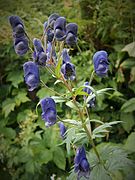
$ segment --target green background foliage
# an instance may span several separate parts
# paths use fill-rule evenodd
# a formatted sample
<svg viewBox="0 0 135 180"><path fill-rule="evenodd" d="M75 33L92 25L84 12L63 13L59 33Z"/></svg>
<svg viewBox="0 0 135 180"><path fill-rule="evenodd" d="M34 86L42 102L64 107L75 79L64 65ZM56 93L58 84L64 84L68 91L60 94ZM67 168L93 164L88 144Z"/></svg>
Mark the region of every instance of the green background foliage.
<svg viewBox="0 0 135 180"><path fill-rule="evenodd" d="M69 176L69 179L75 179L74 173L69 174L70 169L73 165L74 151L73 149L67 155L66 146L69 151L69 142L78 141L85 141L85 136L78 133L78 139L72 138L76 132L69 128L69 135L66 144L62 144L62 140L59 134L59 129L57 125L47 129L40 117L41 110L38 106L38 116L36 113L36 105L40 99L46 96L55 95L43 87L40 87L33 92L28 92L24 83L22 66L30 57L29 53L23 57L16 55L13 48L12 35L12 31L8 22L8 16L16 14L24 20L25 27L30 39L42 37L43 26L42 25L47 19L50 14L55 12L60 14L61 16L65 16L68 22L75 22L79 25L78 40L78 46L70 51L72 61L76 66L77 78L75 83L78 87L88 80L93 69L92 60L93 53L102 49L106 50L109 54L110 67L108 77L101 79L95 75L92 85L97 91L102 88L113 87L116 91L110 91L108 95L98 96L96 107L90 110L92 119L97 119L103 122L122 121L122 123L115 125L105 137L99 136L95 141L101 155L108 166L110 171L114 173L112 177L113 180L133 180L135 176L133 164L127 158L128 155L131 160L135 159L135 69L135 25L134 21L135 17L135 4L133 0L106 0L102 1L90 0L37 0L0 0L0 64L0 110L1 108L0 120L0 179L8 180L12 179L31 180L49 179L54 176L57 178L65 179ZM70 102L66 105L59 99L60 103L57 103L57 111L61 118L70 119L75 119L76 113L66 106L72 106ZM46 71L41 68L41 79L50 87L56 90L62 94L64 92L59 83L54 85L54 81ZM104 171L101 165L94 167L91 176L93 180L109 179L108 175ZM90 164L94 166L96 162L95 156L90 147L88 146L87 153ZM97 128L98 122L92 122L92 129ZM117 158L119 158L119 164L115 163ZM109 156L111 152L113 156ZM99 172L100 176L96 176Z"/></svg>

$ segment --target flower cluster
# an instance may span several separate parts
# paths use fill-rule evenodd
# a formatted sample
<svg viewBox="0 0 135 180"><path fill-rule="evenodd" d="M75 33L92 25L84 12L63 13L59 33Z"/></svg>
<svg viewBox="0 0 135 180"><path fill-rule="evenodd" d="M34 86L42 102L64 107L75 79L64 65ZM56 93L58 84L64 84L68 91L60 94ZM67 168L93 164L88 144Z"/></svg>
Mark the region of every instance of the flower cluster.
<svg viewBox="0 0 135 180"><path fill-rule="evenodd" d="M25 54L27 53L25 52L27 52L29 48L28 43L28 39L25 32L24 27L24 25L21 19L19 18L21 17L15 16L10 16L9 19L9 21L13 31L14 47L16 53L21 56Z"/></svg>
<svg viewBox="0 0 135 180"><path fill-rule="evenodd" d="M71 59L69 55L69 49L65 48L64 49L64 45L69 48L77 43L77 35L78 27L76 23L67 23L65 17L62 17L55 13L50 15L47 21L43 25L44 30L42 39L34 38L33 41L33 47L32 57L33 61L29 61L24 63L23 67L24 73L24 79L29 91L35 90L38 86L40 82L39 73L39 67L42 66L49 70L49 72L53 72L54 77L58 78L58 80L63 81L63 84L67 87L71 94L73 94L72 99L74 103L78 106L74 94L72 86L69 88L68 80L73 81L76 77L75 65L71 63ZM21 19L17 16L10 16L9 21L13 30L14 46L16 53L20 55L24 55L29 49L28 39L24 29L24 25ZM46 97L40 100L40 104L42 109L42 112L41 116L45 123L46 127L49 127L55 124L58 116L57 113L55 101L50 97ZM76 155L74 159L74 170L77 174L78 180L83 176L88 179L90 175L90 166L88 161L86 155L84 147L79 147L77 150ZM94 71L100 78L106 76L109 68L108 55L106 51L101 50L96 52L93 57ZM83 91L87 93L83 98L85 102L88 95L94 95L89 85L89 82L85 82ZM62 122L58 123L60 130L60 134L63 139L66 137L66 128ZM90 108L94 107L96 99L92 96L91 100L87 104ZM78 112L82 111L79 108ZM56 71L60 71L57 74ZM58 49L58 54L56 53Z"/></svg>
<svg viewBox="0 0 135 180"><path fill-rule="evenodd" d="M58 41L64 41L68 44L66 45L72 46L76 44L77 40L77 35L78 27L76 23L70 23L66 24L66 20L65 17L62 17L57 14L53 13L55 14L50 15L50 16L46 22L44 24L44 32L47 37L47 40L50 42L52 42L54 38L55 39Z"/></svg>

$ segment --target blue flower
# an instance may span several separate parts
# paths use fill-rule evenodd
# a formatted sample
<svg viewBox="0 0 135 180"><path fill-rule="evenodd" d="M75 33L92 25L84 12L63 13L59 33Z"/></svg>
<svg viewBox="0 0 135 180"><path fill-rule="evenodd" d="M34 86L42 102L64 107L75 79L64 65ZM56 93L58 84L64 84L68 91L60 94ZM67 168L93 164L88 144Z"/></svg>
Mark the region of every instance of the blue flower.
<svg viewBox="0 0 135 180"><path fill-rule="evenodd" d="M65 39L66 35L66 19L63 17L59 17L54 24L54 34L57 41L63 41Z"/></svg>
<svg viewBox="0 0 135 180"><path fill-rule="evenodd" d="M55 27L54 26L55 21L59 18L59 15L56 13L52 14L51 14L48 19L48 23L51 28Z"/></svg>
<svg viewBox="0 0 135 180"><path fill-rule="evenodd" d="M24 36L17 38L14 39L14 47L15 51L18 55L23 56L25 53L26 55L26 53L28 50L29 49L28 44L28 39Z"/></svg>
<svg viewBox="0 0 135 180"><path fill-rule="evenodd" d="M68 62L66 63L64 63L61 68L61 71L64 76L64 77L66 80L71 79L69 80L74 80L76 75L75 71L75 67L72 63Z"/></svg>
<svg viewBox="0 0 135 180"><path fill-rule="evenodd" d="M63 64L67 62L70 62L70 57L66 48L64 48L62 52L62 58Z"/></svg>
<svg viewBox="0 0 135 180"><path fill-rule="evenodd" d="M38 65L45 66L46 65L47 57L46 53L44 51L42 44L40 40L36 38L33 39L34 49L33 58L37 63Z"/></svg>
<svg viewBox="0 0 135 180"><path fill-rule="evenodd" d="M98 51L94 54L93 59L94 66L95 72L98 76L102 77L106 76L109 68L108 55L106 51L100 50L102 51Z"/></svg>
<svg viewBox="0 0 135 180"><path fill-rule="evenodd" d="M57 58L56 54L55 49L51 49L54 47L52 47L52 43L50 42L48 42L47 47L46 53L47 57L47 62L46 62L48 66L53 64Z"/></svg>
<svg viewBox="0 0 135 180"><path fill-rule="evenodd" d="M63 49L62 54L62 62L63 60L62 64L63 63L61 68L61 72L64 76L64 77L66 80L71 79L69 80L74 80L76 75L75 68L75 67L70 61L70 57L68 53L67 49Z"/></svg>
<svg viewBox="0 0 135 180"><path fill-rule="evenodd" d="M50 41L48 42L52 42L54 37L54 30L53 29L49 27L48 21L44 22L44 26L43 24L44 28L44 32L47 38L47 42Z"/></svg>
<svg viewBox="0 0 135 180"><path fill-rule="evenodd" d="M38 87L40 81L39 76L39 71L38 67L34 62L30 61L29 61L25 63L24 63L23 67L24 73L24 78L25 82L28 86L29 87L29 91L32 91Z"/></svg>
<svg viewBox="0 0 135 180"><path fill-rule="evenodd" d="M61 136L64 140L66 129L66 127L65 127L63 122L61 122L59 123L60 133Z"/></svg>
<svg viewBox="0 0 135 180"><path fill-rule="evenodd" d="M88 107L92 107L90 108L95 107L95 104L96 98L95 97L91 99L88 103ZM90 93L92 95L93 94L91 89L87 87L86 87L82 90L85 92L89 95ZM85 82L84 85L85 87L85 85L88 86L89 84L89 82ZM86 96L84 96L84 100L86 100Z"/></svg>
<svg viewBox="0 0 135 180"><path fill-rule="evenodd" d="M77 172L78 177L77 179L79 180L83 175L85 178L89 178L90 174L90 166L88 160L87 160L85 151L84 147L81 147L77 149L77 151L76 155L74 159L74 170L76 174Z"/></svg>
<svg viewBox="0 0 135 180"><path fill-rule="evenodd" d="M13 31L14 47L15 51L18 55L23 56L29 49L28 43L28 39L25 32L23 23L20 17L16 16L10 16L9 19L9 21Z"/></svg>
<svg viewBox="0 0 135 180"><path fill-rule="evenodd" d="M42 45L41 40L40 40L36 38L33 39L34 51L35 49L36 53L43 52L44 50Z"/></svg>
<svg viewBox="0 0 135 180"><path fill-rule="evenodd" d="M66 43L71 46L75 45L77 41L77 35L78 27L76 23L70 23L66 25Z"/></svg>
<svg viewBox="0 0 135 180"><path fill-rule="evenodd" d="M54 30L53 30L50 28L48 28L46 33L47 37L47 42L50 41L48 42L52 42L54 37Z"/></svg>
<svg viewBox="0 0 135 180"><path fill-rule="evenodd" d="M53 99L49 97L46 98L42 99L41 98L40 105L41 103L42 113L42 118L45 122L46 127L48 127L54 125L56 122L57 118L56 105Z"/></svg>
<svg viewBox="0 0 135 180"><path fill-rule="evenodd" d="M18 16L10 16L9 19L10 25L11 25L13 29L18 25L20 24L24 27L22 19Z"/></svg>

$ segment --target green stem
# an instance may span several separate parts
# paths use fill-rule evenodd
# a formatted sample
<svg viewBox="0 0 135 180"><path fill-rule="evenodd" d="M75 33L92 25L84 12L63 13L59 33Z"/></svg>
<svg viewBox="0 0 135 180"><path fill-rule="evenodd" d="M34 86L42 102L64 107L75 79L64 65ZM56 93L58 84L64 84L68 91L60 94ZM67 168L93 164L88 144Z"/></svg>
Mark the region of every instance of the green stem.
<svg viewBox="0 0 135 180"><path fill-rule="evenodd" d="M75 96L72 96L73 102L74 103L78 110L79 116L82 122L82 125L86 132L89 139L90 143L92 146L99 161L100 163L101 161L101 160L98 152L95 145L93 140L91 136L91 133L88 129L85 123L84 124L83 113L77 103L75 98L73 97ZM65 85L72 94L72 89L71 88L65 80L63 76L63 79L62 79Z"/></svg>
<svg viewBox="0 0 135 180"><path fill-rule="evenodd" d="M90 86L94 77L95 70L94 72L93 70L89 81L89 86Z"/></svg>
<svg viewBox="0 0 135 180"><path fill-rule="evenodd" d="M90 132L87 127L86 124L83 124L83 128L84 128L86 132L90 142L93 148L95 153L98 158L99 162L101 162L100 156L97 150L94 142L91 136Z"/></svg>
<svg viewBox="0 0 135 180"><path fill-rule="evenodd" d="M50 91L51 91L59 96L65 96L61 94L54 90L50 88L41 80L40 81L44 87L48 89Z"/></svg>

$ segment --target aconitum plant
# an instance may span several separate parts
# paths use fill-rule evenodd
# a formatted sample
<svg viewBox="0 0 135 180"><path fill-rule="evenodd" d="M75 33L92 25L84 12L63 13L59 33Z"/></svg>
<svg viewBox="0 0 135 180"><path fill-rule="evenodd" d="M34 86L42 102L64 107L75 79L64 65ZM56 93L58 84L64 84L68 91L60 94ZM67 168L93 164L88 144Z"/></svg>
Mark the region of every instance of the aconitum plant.
<svg viewBox="0 0 135 180"><path fill-rule="evenodd" d="M56 124L58 124L63 142L68 144L67 151L69 152L71 147L76 153L74 159L74 167L72 173L75 173L77 179L81 179L83 177L89 179L93 170L96 165L90 165L90 159L87 158L87 151L92 148L95 154L99 164L103 165L104 170L107 171L107 168L104 163L101 156L96 147L94 140L96 138L105 136L107 131L106 128L110 128L112 124L116 124L119 122L108 123L104 123L98 120L101 124L93 130L91 126L90 109L96 106L96 97L104 93L109 90L112 90L112 88L107 88L97 91L91 86L93 78L96 74L100 78L106 77L109 69L108 53L104 50L100 50L96 52L93 56L93 72L90 72L90 80L84 83L80 86L73 84L78 84L73 82L76 78L77 74L75 66L72 62L72 58L70 56L70 49L77 45L77 41L78 27L76 23L67 22L66 18L54 13L43 24L43 35L41 39L35 38L31 40L33 43L33 47L30 46L28 35L25 31L24 24L20 17L16 16L10 16L9 20L13 33L14 48L16 53L21 56L24 56L28 50L32 51L30 59L33 59L24 63L23 67L24 73L24 81L28 87L28 91L32 91L39 87L40 83L46 88L54 92L54 96L50 97L45 97L39 101L38 105L41 105L42 112L41 117L45 124L46 128L50 128ZM40 69L41 67L46 69L56 81L56 86L60 81L66 89L65 94L61 94L53 89L53 90L44 83L40 77ZM72 109L76 111L76 120L61 118L57 112L57 104L61 98L63 103L64 103ZM73 127L76 133L74 135L73 138L70 133ZM77 98L78 95L81 98Z"/></svg>

